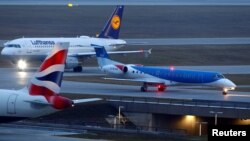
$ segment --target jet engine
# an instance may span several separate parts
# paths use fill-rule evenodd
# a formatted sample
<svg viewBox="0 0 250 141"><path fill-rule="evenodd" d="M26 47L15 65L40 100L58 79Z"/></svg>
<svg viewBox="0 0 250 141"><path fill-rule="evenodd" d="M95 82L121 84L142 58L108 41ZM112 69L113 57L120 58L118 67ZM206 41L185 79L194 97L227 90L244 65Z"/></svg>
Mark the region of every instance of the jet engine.
<svg viewBox="0 0 250 141"><path fill-rule="evenodd" d="M74 72L81 72L82 71L82 67L79 61L78 62L78 58L74 57L67 57L66 64L66 69L73 69Z"/></svg>
<svg viewBox="0 0 250 141"><path fill-rule="evenodd" d="M66 69L71 69L76 67L79 66L79 62L77 58L75 57L67 57L66 64Z"/></svg>

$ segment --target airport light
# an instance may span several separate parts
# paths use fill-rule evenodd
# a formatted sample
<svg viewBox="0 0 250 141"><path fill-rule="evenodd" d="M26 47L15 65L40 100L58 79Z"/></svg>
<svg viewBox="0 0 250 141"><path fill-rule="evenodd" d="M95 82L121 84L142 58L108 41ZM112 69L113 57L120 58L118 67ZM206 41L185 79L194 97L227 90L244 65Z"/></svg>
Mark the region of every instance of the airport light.
<svg viewBox="0 0 250 141"><path fill-rule="evenodd" d="M118 111L119 111L118 115L119 123L120 125L121 113L121 109L125 107L123 106L119 106Z"/></svg>
<svg viewBox="0 0 250 141"><path fill-rule="evenodd" d="M213 111L208 112L215 115L215 125L217 125L217 120L218 114L223 114L223 112L217 111L218 112L214 111Z"/></svg>
<svg viewBox="0 0 250 141"><path fill-rule="evenodd" d="M195 116L191 115L187 115L185 116L188 122L193 121L195 120Z"/></svg>

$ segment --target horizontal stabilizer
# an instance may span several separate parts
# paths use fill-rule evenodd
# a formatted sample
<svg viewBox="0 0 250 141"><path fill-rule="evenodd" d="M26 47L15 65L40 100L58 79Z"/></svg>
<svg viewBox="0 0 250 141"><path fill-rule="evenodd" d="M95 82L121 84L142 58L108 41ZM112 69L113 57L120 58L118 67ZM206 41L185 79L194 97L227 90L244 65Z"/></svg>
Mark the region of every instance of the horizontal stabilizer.
<svg viewBox="0 0 250 141"><path fill-rule="evenodd" d="M37 100L26 100L23 102L27 102L33 104L40 105L43 106L41 105L46 106L51 106L53 105L45 101Z"/></svg>
<svg viewBox="0 0 250 141"><path fill-rule="evenodd" d="M73 100L73 101L75 105L80 104L88 103L104 100L100 98L89 98L87 99L79 99Z"/></svg>
<svg viewBox="0 0 250 141"><path fill-rule="evenodd" d="M147 55L151 54L151 49L149 50L143 50L127 51L110 51L106 52L110 55L110 54L113 55L111 54L120 55L133 54L140 53L144 53L145 56L149 56ZM84 53L69 54L67 55L74 57L91 57L96 56L96 53L94 52L82 52Z"/></svg>
<svg viewBox="0 0 250 141"><path fill-rule="evenodd" d="M114 78L105 78L103 79L110 80L125 81L137 82L150 83L160 84L164 84L165 83L157 79L145 78L130 79L126 79Z"/></svg>

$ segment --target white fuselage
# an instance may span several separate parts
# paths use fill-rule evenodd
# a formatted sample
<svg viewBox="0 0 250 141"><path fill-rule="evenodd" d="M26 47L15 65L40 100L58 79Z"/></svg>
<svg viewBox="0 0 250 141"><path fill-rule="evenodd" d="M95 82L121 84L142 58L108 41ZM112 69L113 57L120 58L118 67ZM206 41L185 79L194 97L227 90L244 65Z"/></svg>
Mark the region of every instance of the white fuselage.
<svg viewBox="0 0 250 141"><path fill-rule="evenodd" d="M52 113L59 111L50 106L39 105L35 105L29 102L30 101L34 101L47 102L44 96L31 96L29 95L27 90L24 88L25 89L17 90L0 90L1 95L0 104L0 117L9 117L28 118L33 118Z"/></svg>
<svg viewBox="0 0 250 141"><path fill-rule="evenodd" d="M128 64L127 66L126 64L127 70L127 72L125 73L116 66L114 65L106 65L100 69L109 76L122 79L132 79L136 80L138 79L142 80L146 82L147 81L155 81L160 82L167 85L173 85L177 83L173 81L171 81L157 77L151 75L140 71L135 69L132 67L130 67L135 65L131 64Z"/></svg>
<svg viewBox="0 0 250 141"><path fill-rule="evenodd" d="M91 44L104 46L108 51L113 51L125 45L127 43L123 40L117 39L115 39L97 38L85 36L80 36L82 37L70 38L21 38L10 41L4 44L4 48L2 51L2 55L8 56L11 60L15 61L20 59L29 60L43 60L48 54L53 47L55 43L60 42L69 42L70 44L68 54L74 56L74 54L77 58L79 53L93 52L94 54L94 48L90 45L93 45Z"/></svg>

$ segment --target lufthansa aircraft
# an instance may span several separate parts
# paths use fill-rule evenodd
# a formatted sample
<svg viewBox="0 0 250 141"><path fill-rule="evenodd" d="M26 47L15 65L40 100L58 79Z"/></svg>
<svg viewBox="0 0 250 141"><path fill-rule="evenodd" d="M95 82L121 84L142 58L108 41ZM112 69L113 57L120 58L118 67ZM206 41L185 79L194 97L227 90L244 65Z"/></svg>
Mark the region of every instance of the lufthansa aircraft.
<svg viewBox="0 0 250 141"><path fill-rule="evenodd" d="M111 54L120 54L139 53L143 53L145 50L129 51L114 51L126 45L126 41L119 39L119 33L121 25L124 6L117 6L107 23L98 37L92 37L86 36L67 38L21 38L10 41L4 44L4 47L1 53L2 55L7 56L10 60L16 64L19 70L24 70L27 66L26 62L32 60L36 60L40 61L44 60L47 55L54 46L56 42L69 42L70 46L68 56L66 62L66 69L72 69L76 72L81 72L82 70L83 60L87 58L95 55L94 48L90 44L95 44L100 45L105 47L107 51Z"/></svg>
<svg viewBox="0 0 250 141"><path fill-rule="evenodd" d="M167 69L169 68L157 67L151 67L139 65L129 64L125 64L111 60L108 55L104 47L99 46L95 46L95 48L98 64L101 70L105 72L105 73L113 78L105 78L112 80L120 80L138 82L142 82L143 86L141 87L141 91L143 92L147 91L148 86L156 86L158 89L158 91L164 91L168 85L173 85L179 83L194 84L211 86L220 88L223 90L223 94L226 95L228 90L234 90L236 86L233 82L223 76L222 74L215 72L196 71L192 70L178 70L173 68Z"/></svg>
<svg viewBox="0 0 250 141"><path fill-rule="evenodd" d="M34 75L27 86L20 90L0 90L1 95L0 104L0 123L7 122L15 121L27 118L33 118L49 114L68 108L72 107L77 104L91 102L100 100L102 99L96 98L83 99L75 100L71 100L65 97L59 95L60 91L61 84L66 61L69 43L56 43L50 54L49 54L40 67L40 68Z"/></svg>

